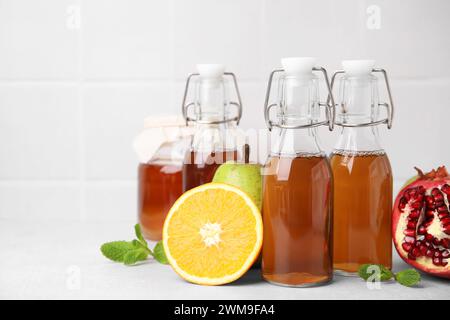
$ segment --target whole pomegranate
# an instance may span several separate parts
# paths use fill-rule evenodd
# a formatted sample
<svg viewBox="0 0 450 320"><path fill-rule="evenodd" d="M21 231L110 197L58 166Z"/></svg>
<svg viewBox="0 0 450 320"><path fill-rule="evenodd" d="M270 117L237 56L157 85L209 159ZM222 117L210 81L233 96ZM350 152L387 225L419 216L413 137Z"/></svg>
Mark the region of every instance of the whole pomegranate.
<svg viewBox="0 0 450 320"><path fill-rule="evenodd" d="M450 215L449 211L450 195L450 178L445 167L443 166L426 174L416 168L418 172L418 178L406 185L399 193L394 204L392 220L393 234L393 240L397 251L404 261L416 268L432 275L446 278L450 278L450 267L449 263L450 251Z"/></svg>

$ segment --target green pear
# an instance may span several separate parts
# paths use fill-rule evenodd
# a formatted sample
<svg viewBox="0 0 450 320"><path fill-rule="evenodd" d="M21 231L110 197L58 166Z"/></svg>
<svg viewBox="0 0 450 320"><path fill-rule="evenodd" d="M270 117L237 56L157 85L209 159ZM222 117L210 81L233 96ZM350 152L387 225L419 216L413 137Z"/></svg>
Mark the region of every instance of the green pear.
<svg viewBox="0 0 450 320"><path fill-rule="evenodd" d="M229 184L238 187L249 195L259 209L261 209L262 199L262 186L261 165L254 163L243 163L231 161L223 164L216 170L213 180L213 182L217 182Z"/></svg>

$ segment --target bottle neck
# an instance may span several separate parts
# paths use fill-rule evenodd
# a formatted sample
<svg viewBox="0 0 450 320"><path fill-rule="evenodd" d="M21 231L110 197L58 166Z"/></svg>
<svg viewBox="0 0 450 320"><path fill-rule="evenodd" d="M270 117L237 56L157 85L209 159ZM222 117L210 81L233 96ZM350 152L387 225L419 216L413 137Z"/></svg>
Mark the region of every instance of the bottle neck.
<svg viewBox="0 0 450 320"><path fill-rule="evenodd" d="M316 128L296 129L287 129L284 128L280 129L273 129L271 136L271 156L287 156L291 157L300 156L315 156L324 155L324 154L319 141Z"/></svg>
<svg viewBox="0 0 450 320"><path fill-rule="evenodd" d="M224 120L227 116L227 109L229 102L227 88L224 80L221 78L219 79L200 79L197 84L195 103L196 109L195 111L197 120L204 121L219 121Z"/></svg>
<svg viewBox="0 0 450 320"><path fill-rule="evenodd" d="M376 126L368 126L364 127L340 127L340 136L337 143L335 147L335 152L367 153L384 153L384 150L381 145L379 140L378 129Z"/></svg>
<svg viewBox="0 0 450 320"><path fill-rule="evenodd" d="M292 75L284 77L281 82L281 88L279 94L279 98L280 112L278 116L279 123L290 126L303 125L309 125L318 121L318 85L317 80L312 74L303 76L299 75L294 76Z"/></svg>
<svg viewBox="0 0 450 320"><path fill-rule="evenodd" d="M379 113L378 100L378 90L377 79L371 75L367 75L361 76L346 77L341 81L339 101L340 108L337 111L337 121L348 124L356 124L369 123L375 121L378 117Z"/></svg>

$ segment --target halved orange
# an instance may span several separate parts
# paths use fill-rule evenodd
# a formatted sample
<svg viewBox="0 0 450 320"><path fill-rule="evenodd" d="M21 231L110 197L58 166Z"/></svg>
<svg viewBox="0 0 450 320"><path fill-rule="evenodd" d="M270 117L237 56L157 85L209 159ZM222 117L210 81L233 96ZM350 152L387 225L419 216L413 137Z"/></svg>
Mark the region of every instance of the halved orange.
<svg viewBox="0 0 450 320"><path fill-rule="evenodd" d="M190 282L205 285L220 285L234 281L242 276L252 265L257 258L261 249L263 233L261 213L250 197L244 192L233 186L221 183L209 183L187 191L176 201L167 216L163 230L163 242L166 255L172 267L181 277Z"/></svg>

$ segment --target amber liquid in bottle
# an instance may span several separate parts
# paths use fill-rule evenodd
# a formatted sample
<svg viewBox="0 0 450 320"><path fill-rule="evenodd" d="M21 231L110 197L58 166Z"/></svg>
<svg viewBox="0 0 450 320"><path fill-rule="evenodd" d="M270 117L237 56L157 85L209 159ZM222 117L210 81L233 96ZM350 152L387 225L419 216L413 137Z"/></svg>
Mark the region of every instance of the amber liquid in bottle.
<svg viewBox="0 0 450 320"><path fill-rule="evenodd" d="M138 214L139 222L141 226L143 234L148 240L161 240L162 236L162 229L167 214L173 204L182 193L182 170L181 165L158 163L157 161L145 164L140 164L138 171L139 189L138 200Z"/></svg>
<svg viewBox="0 0 450 320"><path fill-rule="evenodd" d="M190 151L186 155L182 170L183 178L183 192L187 191L203 184L211 182L218 167L222 164L228 161L238 161L238 155L237 151L223 151L203 153L202 152Z"/></svg>
<svg viewBox="0 0 450 320"><path fill-rule="evenodd" d="M342 151L335 151L331 158L331 163L334 179L334 267L338 272L349 273L355 273L360 265L367 263L384 265L388 268L392 268L391 221L392 199L392 176L390 163L386 154L378 152L361 154Z"/></svg>
<svg viewBox="0 0 450 320"><path fill-rule="evenodd" d="M328 160L325 156L297 157L271 156L266 164L263 189L263 207L262 211L264 226L263 259L263 276L268 282L289 286L306 286L323 283L332 279L332 178Z"/></svg>

